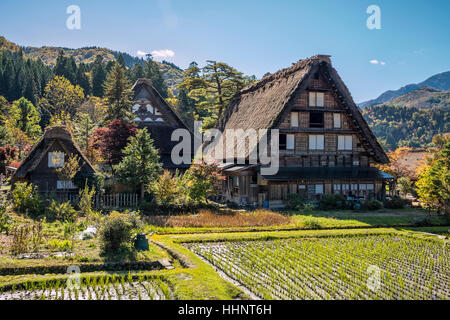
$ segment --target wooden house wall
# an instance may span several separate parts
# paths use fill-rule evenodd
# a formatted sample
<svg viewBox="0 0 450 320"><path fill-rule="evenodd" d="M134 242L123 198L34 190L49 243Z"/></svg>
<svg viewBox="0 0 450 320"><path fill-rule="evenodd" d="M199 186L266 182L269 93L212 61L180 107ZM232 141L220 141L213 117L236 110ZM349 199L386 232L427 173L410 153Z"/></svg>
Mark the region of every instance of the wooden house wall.
<svg viewBox="0 0 450 320"><path fill-rule="evenodd" d="M40 162L33 171L30 176L30 182L37 186L40 192L48 192L57 191L57 181L59 180L55 168L49 168L48 163L48 157L50 152L62 152L66 155L64 161L66 162L71 155L67 153L73 151L70 149L64 148L60 140L56 139L52 145L48 150L43 156ZM85 173L86 171L87 164L81 164L80 170ZM80 161L84 161L81 158Z"/></svg>
<svg viewBox="0 0 450 320"><path fill-rule="evenodd" d="M295 101L291 111L298 113L298 127L291 127L291 114L287 113L279 126L280 134L293 134L295 142L293 150L280 150L280 165L285 166L352 166L354 161L359 161L358 166L369 166L372 161L368 155L360 140L360 133L358 128L354 128L345 112L333 95L330 86L320 76L319 79L313 79L306 90L301 93ZM324 128L310 128L310 111L322 111L324 114ZM324 150L309 150L309 136L315 134L324 135ZM324 107L309 107L309 92L324 92ZM352 150L338 150L338 135L352 136ZM340 114L341 118L341 128L334 128L334 113Z"/></svg>

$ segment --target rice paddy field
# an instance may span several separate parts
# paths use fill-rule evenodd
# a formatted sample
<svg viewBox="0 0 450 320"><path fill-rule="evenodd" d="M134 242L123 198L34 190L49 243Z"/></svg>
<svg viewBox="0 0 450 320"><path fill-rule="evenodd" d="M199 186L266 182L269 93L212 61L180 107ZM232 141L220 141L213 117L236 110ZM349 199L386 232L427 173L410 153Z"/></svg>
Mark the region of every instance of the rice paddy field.
<svg viewBox="0 0 450 320"><path fill-rule="evenodd" d="M362 235L335 237L314 237L299 239L188 243L185 246L262 299L365 299L420 299L435 300L450 299L449 283L450 277L450 254L447 242L396 234L381 234L379 235Z"/></svg>
<svg viewBox="0 0 450 320"><path fill-rule="evenodd" d="M173 299L173 295L169 286L165 281L157 278L150 278L142 276L135 280L132 276L118 275L113 275L114 276L90 277L84 278L78 282L64 279L38 283L30 281L25 283L18 288L12 288L0 293L0 300L168 300Z"/></svg>

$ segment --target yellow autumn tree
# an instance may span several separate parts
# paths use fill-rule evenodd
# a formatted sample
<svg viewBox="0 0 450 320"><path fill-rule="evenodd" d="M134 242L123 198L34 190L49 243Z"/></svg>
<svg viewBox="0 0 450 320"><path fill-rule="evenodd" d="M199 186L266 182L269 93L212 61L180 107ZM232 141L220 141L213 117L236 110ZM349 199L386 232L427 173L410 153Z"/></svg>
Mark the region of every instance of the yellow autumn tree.
<svg viewBox="0 0 450 320"><path fill-rule="evenodd" d="M385 164L380 164L375 166L380 170L392 175L397 179L401 177L405 177L410 178L414 176L415 172L410 169L399 161L403 156L409 153L412 149L409 147L401 147L393 151L389 151L387 154L391 163Z"/></svg>
<svg viewBox="0 0 450 320"><path fill-rule="evenodd" d="M83 103L85 96L82 88L77 85L76 86L72 85L70 81L61 76L56 76L46 85L43 96L39 101L39 105L51 115L51 116L59 118L66 122L68 121L66 115L68 115L70 119L74 116L78 107ZM64 117L61 115L65 114Z"/></svg>

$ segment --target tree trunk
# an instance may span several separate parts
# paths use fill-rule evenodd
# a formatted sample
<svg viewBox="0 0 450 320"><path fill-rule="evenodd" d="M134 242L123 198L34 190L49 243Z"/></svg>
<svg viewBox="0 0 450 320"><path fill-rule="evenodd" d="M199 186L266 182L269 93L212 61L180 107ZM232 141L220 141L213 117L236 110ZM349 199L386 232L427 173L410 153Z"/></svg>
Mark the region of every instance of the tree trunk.
<svg viewBox="0 0 450 320"><path fill-rule="evenodd" d="M140 202L143 202L144 200L145 191L145 187L144 184L141 184L140 197Z"/></svg>

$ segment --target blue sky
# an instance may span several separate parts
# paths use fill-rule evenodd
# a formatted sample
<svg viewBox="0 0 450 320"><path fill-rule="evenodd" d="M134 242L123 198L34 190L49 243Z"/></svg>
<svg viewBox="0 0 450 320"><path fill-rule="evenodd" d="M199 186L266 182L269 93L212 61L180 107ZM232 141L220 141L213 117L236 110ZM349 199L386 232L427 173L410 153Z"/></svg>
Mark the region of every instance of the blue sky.
<svg viewBox="0 0 450 320"><path fill-rule="evenodd" d="M163 58L185 68L193 60L202 65L209 59L226 62L244 73L260 77L267 72L273 72L288 66L300 59L320 53L332 55L332 63L348 86L356 102L373 98L388 89L396 89L407 84L421 81L434 74L450 70L450 0L421 1L417 0L402 1L398 0L318 0L314 1L292 0L208 0L133 0L123 1L89 0L43 0L35 1L13 0L2 0L0 6L0 35L20 45L40 46L47 45L76 48L86 46L99 46L127 52L136 56L138 51L149 52L169 49L174 55ZM81 30L70 30L65 26L68 15L65 11L69 5L78 5L81 10ZM381 30L369 30L365 24L369 15L365 12L369 5L379 5L381 12Z"/></svg>

